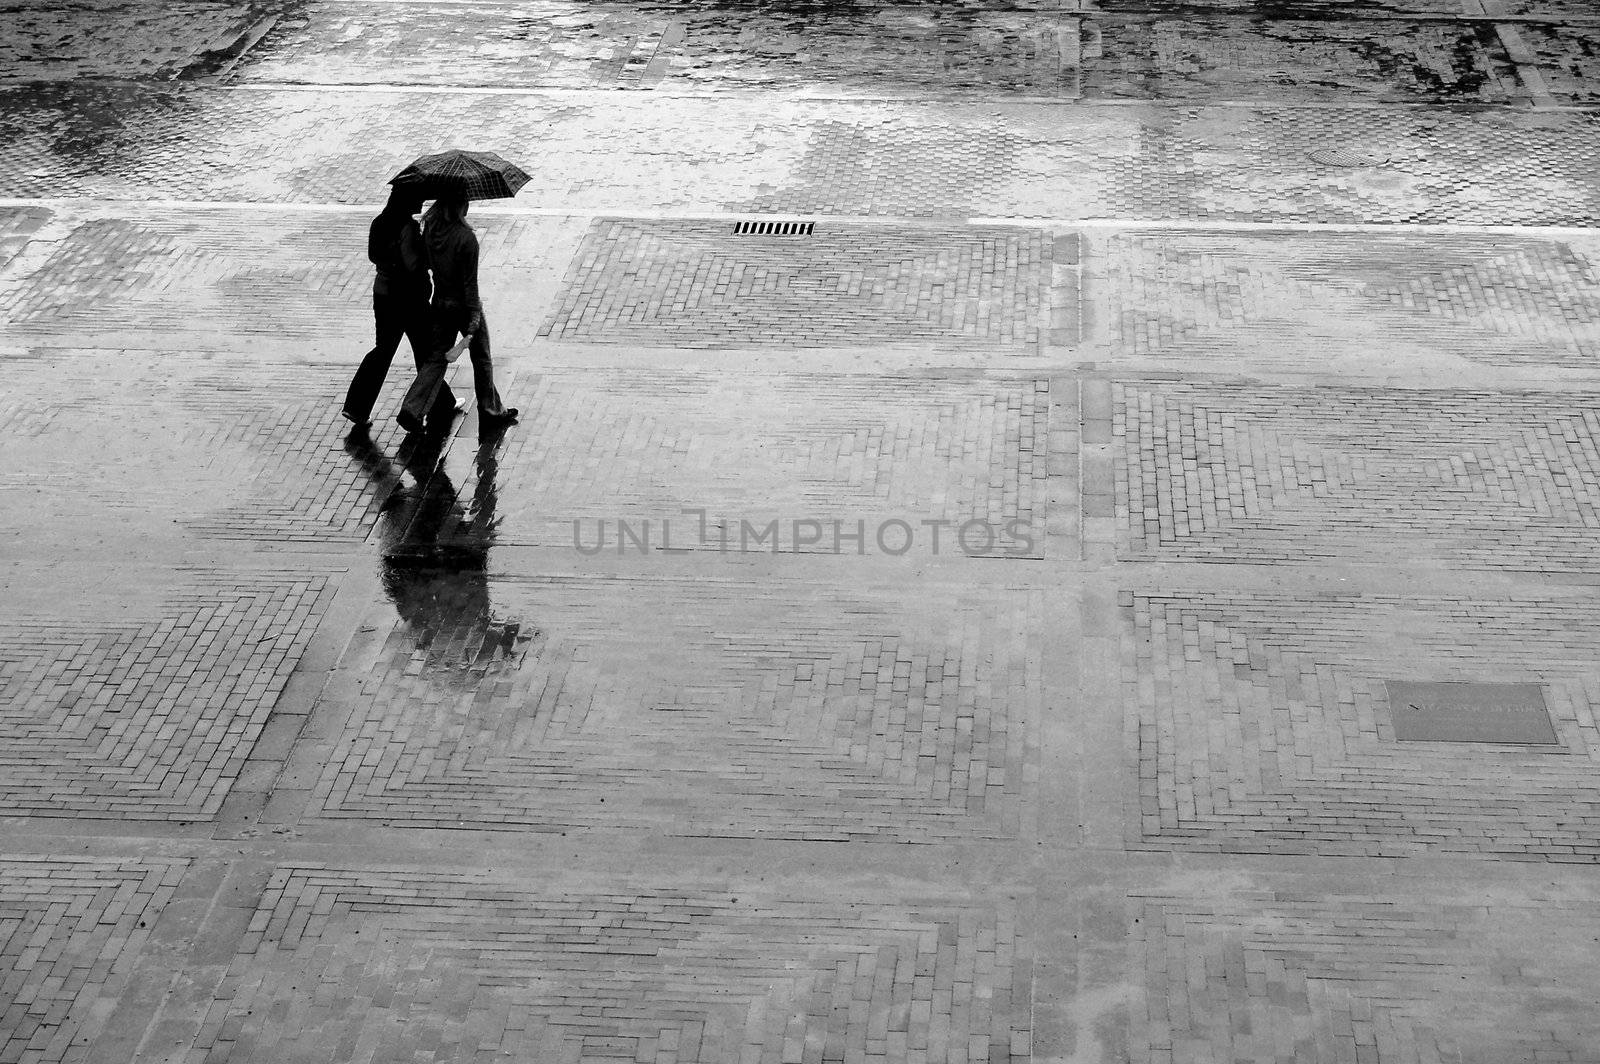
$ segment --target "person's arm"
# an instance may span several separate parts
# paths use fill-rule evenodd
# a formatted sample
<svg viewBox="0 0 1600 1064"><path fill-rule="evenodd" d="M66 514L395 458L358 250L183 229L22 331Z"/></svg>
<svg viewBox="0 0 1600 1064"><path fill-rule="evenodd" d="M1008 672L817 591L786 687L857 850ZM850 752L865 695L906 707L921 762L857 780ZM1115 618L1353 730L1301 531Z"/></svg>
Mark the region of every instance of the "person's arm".
<svg viewBox="0 0 1600 1064"><path fill-rule="evenodd" d="M427 269L426 249L423 245L420 228L413 223L404 226L400 232L399 245L402 262L408 277L414 277L419 274L425 274Z"/></svg>
<svg viewBox="0 0 1600 1064"><path fill-rule="evenodd" d="M470 230L463 228L459 251L459 265L465 304L472 311L465 333L474 334L481 328L483 316L478 283L479 244L475 235Z"/></svg>
<svg viewBox="0 0 1600 1064"><path fill-rule="evenodd" d="M383 217L375 218L369 227L367 246L367 254L370 262L377 266L383 266L381 242L381 231Z"/></svg>

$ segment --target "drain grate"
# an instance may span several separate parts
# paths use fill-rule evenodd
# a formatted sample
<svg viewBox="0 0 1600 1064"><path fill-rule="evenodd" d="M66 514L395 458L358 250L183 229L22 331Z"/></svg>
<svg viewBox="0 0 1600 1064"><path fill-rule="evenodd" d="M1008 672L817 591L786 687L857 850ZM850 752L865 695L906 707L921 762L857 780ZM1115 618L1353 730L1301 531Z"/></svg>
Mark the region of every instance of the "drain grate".
<svg viewBox="0 0 1600 1064"><path fill-rule="evenodd" d="M1390 162L1390 155L1379 152L1373 152L1341 147L1315 149L1307 153L1312 160L1323 165L1350 168L1377 166Z"/></svg>
<svg viewBox="0 0 1600 1064"><path fill-rule="evenodd" d="M734 235L785 236L812 236L815 222L787 221L742 221L735 223Z"/></svg>

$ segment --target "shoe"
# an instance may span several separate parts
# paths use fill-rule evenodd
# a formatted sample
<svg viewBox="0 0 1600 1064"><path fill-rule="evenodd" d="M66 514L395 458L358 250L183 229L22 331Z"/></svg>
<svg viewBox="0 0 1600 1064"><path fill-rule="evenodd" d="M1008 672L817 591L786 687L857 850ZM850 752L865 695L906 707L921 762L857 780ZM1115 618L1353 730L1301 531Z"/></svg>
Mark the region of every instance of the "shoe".
<svg viewBox="0 0 1600 1064"><path fill-rule="evenodd" d="M480 422L491 426L512 424L518 422L518 410L514 408L504 408L500 413L491 413L480 409L479 414Z"/></svg>
<svg viewBox="0 0 1600 1064"><path fill-rule="evenodd" d="M465 414L468 409L468 402L464 399L457 399L454 404L454 409L457 414Z"/></svg>
<svg viewBox="0 0 1600 1064"><path fill-rule="evenodd" d="M408 411L402 410L396 417L397 423L408 433L420 434L425 431L425 427L421 420Z"/></svg>
<svg viewBox="0 0 1600 1064"><path fill-rule="evenodd" d="M371 427L372 422L370 418L358 417L347 410L341 410L341 415L348 421L358 428L366 429Z"/></svg>

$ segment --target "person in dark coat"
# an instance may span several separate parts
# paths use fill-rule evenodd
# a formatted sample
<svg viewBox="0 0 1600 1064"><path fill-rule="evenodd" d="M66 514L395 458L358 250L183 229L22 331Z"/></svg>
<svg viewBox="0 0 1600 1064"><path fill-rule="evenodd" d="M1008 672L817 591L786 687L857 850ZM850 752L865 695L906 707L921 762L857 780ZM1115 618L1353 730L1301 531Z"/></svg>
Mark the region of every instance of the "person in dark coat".
<svg viewBox="0 0 1600 1064"><path fill-rule="evenodd" d="M463 195L448 195L437 198L425 217L424 240L428 263L433 272L432 312L435 325L430 357L419 366L417 379L407 393L397 420L409 432L423 432L426 412L433 409L448 367L447 354L458 335L467 337L481 424L492 426L515 423L519 412L504 406L494 382L489 335L478 290L479 242L465 218L469 203Z"/></svg>
<svg viewBox="0 0 1600 1064"><path fill-rule="evenodd" d="M348 389L342 411L343 417L360 427L370 426L370 415L403 335L409 340L416 367L423 366L432 349L431 288L421 231L415 219L423 203L418 194L395 189L369 229L367 255L377 270L372 291L377 343L364 357ZM455 398L447 384L442 386L430 409L432 417L451 416L456 411Z"/></svg>

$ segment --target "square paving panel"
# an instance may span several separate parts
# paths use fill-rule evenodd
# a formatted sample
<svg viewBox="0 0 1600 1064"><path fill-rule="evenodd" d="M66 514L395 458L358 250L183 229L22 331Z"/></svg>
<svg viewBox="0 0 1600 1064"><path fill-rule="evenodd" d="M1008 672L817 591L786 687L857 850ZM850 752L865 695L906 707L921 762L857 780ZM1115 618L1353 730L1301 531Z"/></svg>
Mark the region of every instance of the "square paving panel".
<svg viewBox="0 0 1600 1064"><path fill-rule="evenodd" d="M455 443L443 469L414 508L388 506L379 520L385 535L402 530L411 546L536 545L621 553L619 522L648 533L650 548L732 553L828 553L921 556L980 554L994 559L1043 557L1047 515L1049 378L695 373L629 369L519 378L505 398L523 412L523 426L473 453L468 440ZM859 545L842 537L863 532Z"/></svg>
<svg viewBox="0 0 1600 1064"><path fill-rule="evenodd" d="M1519 861L1600 863L1600 736L1592 708L1600 702L1600 671L1592 650L1600 636L1600 610L1583 598L1556 600L1167 590L1124 593L1123 687L1129 748L1137 760L1137 796L1127 795L1139 849L1365 856L1461 853ZM1505 683L1461 684L1446 676L1501 676ZM1417 680L1383 680L1407 671Z"/></svg>
<svg viewBox="0 0 1600 1064"><path fill-rule="evenodd" d="M133 820L205 820L215 814L238 776L325 609L326 576L242 571L185 574L191 586L173 590L162 610L144 620L104 623L82 620L8 618L0 624L0 812L33 816Z"/></svg>
<svg viewBox="0 0 1600 1064"><path fill-rule="evenodd" d="M1600 396L1577 391L1556 392L1329 387L1309 388L1210 382L1132 382L1111 384L1112 434L1120 444L1113 468L1117 550L1122 558L1265 564L1443 559L1464 569L1587 573L1600 569L1593 517L1600 500L1600 470L1590 457L1600 445Z"/></svg>
<svg viewBox="0 0 1600 1064"><path fill-rule="evenodd" d="M763 1061L806 1060L913 1060L936 1064L1027 1060L1031 1030L1032 962L1016 898L925 895L912 901L791 882L780 890L756 883L640 882L633 877L565 881L550 873L517 878L405 868L285 866L274 872L188 1060L255 1064L339 1060L509 1061L545 1064L611 1061L723 1064Z"/></svg>
<svg viewBox="0 0 1600 1064"><path fill-rule="evenodd" d="M890 229L820 222L810 236L735 236L732 223L598 219L576 254L561 299L540 334L556 340L692 347L864 347L905 344L983 348L1036 353L1053 244L1044 232L1008 228Z"/></svg>
<svg viewBox="0 0 1600 1064"><path fill-rule="evenodd" d="M1402 741L1432 741L1550 745L1559 743L1539 685L1454 682L1416 682L1385 680L1395 738Z"/></svg>
<svg viewBox="0 0 1600 1064"><path fill-rule="evenodd" d="M1042 600L1028 590L923 585L908 601L904 585L877 587L788 579L545 577L510 578L400 566L385 570L386 603L375 606L337 669L350 682L325 694L326 712L345 715L340 735L317 755L312 817L386 822L394 826L560 831L619 825L672 837L747 838L884 843L1015 838L1022 824L1024 787L1035 767Z"/></svg>

